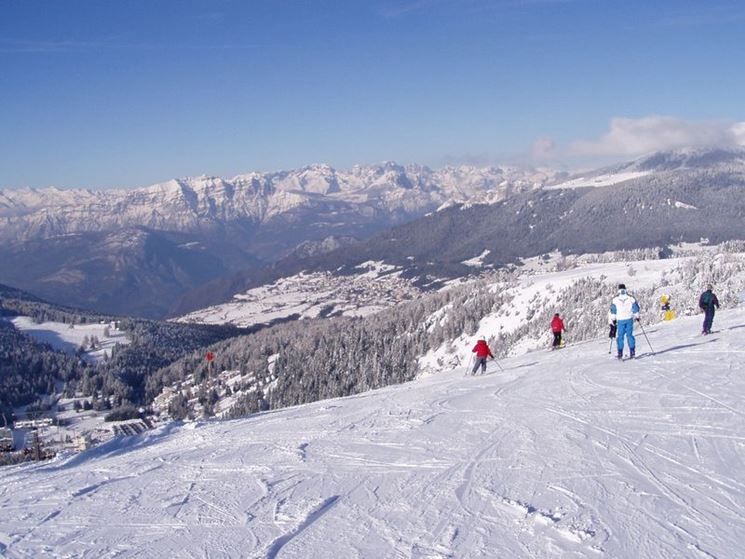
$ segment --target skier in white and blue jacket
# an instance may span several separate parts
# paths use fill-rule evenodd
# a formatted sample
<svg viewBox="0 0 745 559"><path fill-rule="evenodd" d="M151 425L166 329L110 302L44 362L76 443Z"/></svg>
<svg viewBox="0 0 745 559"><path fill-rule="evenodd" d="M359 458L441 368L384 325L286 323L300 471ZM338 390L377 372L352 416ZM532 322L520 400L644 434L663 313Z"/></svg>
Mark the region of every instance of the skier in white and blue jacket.
<svg viewBox="0 0 745 559"><path fill-rule="evenodd" d="M617 357L619 360L623 358L624 340L625 335L628 339L630 358L635 358L635 338L633 334L633 324L634 320L639 320L639 316L640 308L635 298L627 293L625 284L619 284L618 289L618 295L612 300L609 315L609 321L611 325L616 325L617 329L616 335L618 352Z"/></svg>

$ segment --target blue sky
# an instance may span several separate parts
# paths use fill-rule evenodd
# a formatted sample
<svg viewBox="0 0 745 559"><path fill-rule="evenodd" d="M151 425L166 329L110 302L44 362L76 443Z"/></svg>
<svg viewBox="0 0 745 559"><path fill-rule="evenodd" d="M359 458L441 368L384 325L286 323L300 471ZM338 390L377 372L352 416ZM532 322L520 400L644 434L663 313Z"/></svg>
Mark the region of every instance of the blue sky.
<svg viewBox="0 0 745 559"><path fill-rule="evenodd" d="M206 174L228 176L252 170L278 170L322 161L341 168L384 160L423 163L435 167L450 163L490 164L504 161L552 164L624 159L651 148L673 147L683 143L739 143L745 136L740 124L745 118L745 3L739 1L467 0L167 1L145 0L48 1L0 0L0 187L47 186L100 188L140 186L179 176Z"/></svg>

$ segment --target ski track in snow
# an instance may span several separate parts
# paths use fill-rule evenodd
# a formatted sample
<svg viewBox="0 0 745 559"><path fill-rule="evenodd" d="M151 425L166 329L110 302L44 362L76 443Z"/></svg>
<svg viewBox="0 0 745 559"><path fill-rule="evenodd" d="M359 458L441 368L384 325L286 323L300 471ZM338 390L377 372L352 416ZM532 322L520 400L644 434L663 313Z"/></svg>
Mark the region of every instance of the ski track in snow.
<svg viewBox="0 0 745 559"><path fill-rule="evenodd" d="M683 318L649 333L658 352L630 362L618 362L607 355L607 342L585 343L556 352L540 351L501 361L504 372L492 365L485 376L466 376L464 368L364 394L260 414L242 420L173 425L136 437L115 440L76 457L0 469L0 554L6 557L242 557L272 559L319 557L424 558L719 558L741 557L745 542L745 382L741 358L745 332L745 307L717 314L718 333L705 339L695 336L701 317Z"/></svg>

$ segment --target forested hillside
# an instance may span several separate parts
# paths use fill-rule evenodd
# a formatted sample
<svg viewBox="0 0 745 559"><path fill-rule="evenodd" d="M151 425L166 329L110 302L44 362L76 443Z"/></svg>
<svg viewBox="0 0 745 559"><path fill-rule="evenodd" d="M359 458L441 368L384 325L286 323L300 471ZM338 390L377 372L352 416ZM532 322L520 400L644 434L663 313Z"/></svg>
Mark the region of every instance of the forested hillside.
<svg viewBox="0 0 745 559"><path fill-rule="evenodd" d="M0 403L5 410L34 401L38 396L64 392L71 395L77 392L98 398L112 397L116 404L148 404L144 383L152 373L189 353L219 341L246 332L232 327L191 325L97 315L78 310L52 305L19 290L0 285ZM131 342L126 345L117 345L108 358L97 364L88 363L76 355L56 350L15 329L11 323L3 319L17 315L29 316L38 322L53 321L66 324L70 327L100 320L116 320Z"/></svg>
<svg viewBox="0 0 745 559"><path fill-rule="evenodd" d="M36 343L31 339L17 331L10 323L0 319L0 411L9 421L12 416L12 408L31 403L41 394L53 394L57 388L57 383L82 380L90 374L89 366L76 357L53 350L50 346Z"/></svg>
<svg viewBox="0 0 745 559"><path fill-rule="evenodd" d="M605 255L610 264L597 263L604 258L589 256L558 260L555 283L514 269L493 273L473 282L436 293L365 318L339 318L278 325L249 336L239 337L213 345L215 371L240 371L241 381L229 391L236 401L227 414L237 416L263 409L278 408L332 397L343 396L413 379L422 372L424 364L438 359L448 366L464 364L476 333L485 335L498 356L548 346L548 324L554 312L561 312L570 326L573 343L606 335L608 305L618 282L628 280L643 309L643 320L648 325L660 320L658 299L661 293L670 294L682 313L694 311L697 287L711 281L717 284L724 307L734 306L745 287L745 260L742 243L728 243L719 248L685 253L675 259L659 260L660 249ZM146 398L154 398L163 386L181 386L173 415L182 416L195 413L187 403L193 390L198 390L207 377L207 365L200 354L193 353L150 376ZM582 267L595 263L594 269L583 274Z"/></svg>

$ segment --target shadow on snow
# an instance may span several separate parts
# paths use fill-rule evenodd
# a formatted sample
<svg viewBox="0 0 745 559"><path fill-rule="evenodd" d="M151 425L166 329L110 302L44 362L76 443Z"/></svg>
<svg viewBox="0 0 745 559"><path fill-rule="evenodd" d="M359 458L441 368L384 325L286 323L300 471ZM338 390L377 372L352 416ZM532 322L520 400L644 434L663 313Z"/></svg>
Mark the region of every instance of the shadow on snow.
<svg viewBox="0 0 745 559"><path fill-rule="evenodd" d="M657 352L641 355L636 359L642 359L648 357L660 355L666 353L703 345L717 341L715 337L714 339L709 339L703 342L674 346Z"/></svg>

